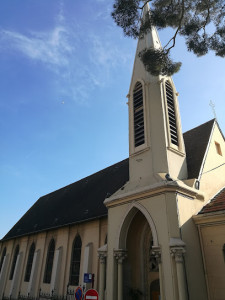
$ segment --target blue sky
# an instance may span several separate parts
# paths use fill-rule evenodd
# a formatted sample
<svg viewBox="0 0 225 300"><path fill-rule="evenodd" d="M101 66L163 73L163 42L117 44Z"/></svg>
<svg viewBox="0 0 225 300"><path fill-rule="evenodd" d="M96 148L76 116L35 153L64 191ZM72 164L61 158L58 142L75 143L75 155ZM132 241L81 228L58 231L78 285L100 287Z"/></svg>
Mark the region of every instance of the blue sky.
<svg viewBox="0 0 225 300"><path fill-rule="evenodd" d="M110 15L113 1L109 0L37 0L1 0L0 5L0 137L1 141L0 154L0 179L1 183L0 196L0 237L1 239L39 197L128 157L128 113L126 96L128 91L136 46L136 41L124 37L121 29L116 27ZM214 117L209 103L211 99L214 103L218 121L223 132L225 132L225 59L216 57L211 53L204 57L197 58L186 50L183 39L178 39L176 48L172 56L183 63L181 71L173 77L178 92L183 131L190 129ZM163 44L167 41L170 31L159 32Z"/></svg>

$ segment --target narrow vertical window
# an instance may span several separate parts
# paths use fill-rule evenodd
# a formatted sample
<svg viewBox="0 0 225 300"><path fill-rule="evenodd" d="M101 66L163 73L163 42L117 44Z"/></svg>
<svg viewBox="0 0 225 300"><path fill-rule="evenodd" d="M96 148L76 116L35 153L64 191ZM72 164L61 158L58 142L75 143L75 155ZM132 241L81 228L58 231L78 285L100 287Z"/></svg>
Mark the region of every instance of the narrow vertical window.
<svg viewBox="0 0 225 300"><path fill-rule="evenodd" d="M223 256L225 262L225 243L223 246Z"/></svg>
<svg viewBox="0 0 225 300"><path fill-rule="evenodd" d="M215 141L215 145L217 153L218 154L221 156L222 156L222 152L221 147L219 143Z"/></svg>
<svg viewBox="0 0 225 300"><path fill-rule="evenodd" d="M54 256L55 248L55 243L54 239L52 239L49 244L47 256L46 261L45 271L44 278L43 282L45 283L49 283L51 282L51 278L53 265Z"/></svg>
<svg viewBox="0 0 225 300"><path fill-rule="evenodd" d="M6 255L6 246L3 250L0 263L0 274L1 272L1 271L3 264L4 259Z"/></svg>
<svg viewBox="0 0 225 300"><path fill-rule="evenodd" d="M171 143L177 146L178 146L178 139L177 126L175 110L174 102L174 98L173 89L169 81L166 81L165 85L166 89L166 95L168 111L169 125L171 141Z"/></svg>
<svg viewBox="0 0 225 300"><path fill-rule="evenodd" d="M134 143L135 147L137 147L145 143L144 128L144 119L143 100L143 93L142 84L139 82L137 82L133 91L133 103L134 123Z"/></svg>
<svg viewBox="0 0 225 300"><path fill-rule="evenodd" d="M77 235L73 243L71 261L70 271L70 275L69 284L71 285L75 285L75 286L79 284L80 266L81 253L82 243L81 239L79 235Z"/></svg>
<svg viewBox="0 0 225 300"><path fill-rule="evenodd" d="M15 251L14 250L14 255L12 264L10 274L9 280L12 280L13 278L14 273L17 260L19 253L19 245L17 245Z"/></svg>
<svg viewBox="0 0 225 300"><path fill-rule="evenodd" d="M35 250L35 245L33 242L31 246L30 245L30 249L29 251L27 263L25 275L24 281L27 282L31 281L30 280L31 271L32 267L33 261Z"/></svg>

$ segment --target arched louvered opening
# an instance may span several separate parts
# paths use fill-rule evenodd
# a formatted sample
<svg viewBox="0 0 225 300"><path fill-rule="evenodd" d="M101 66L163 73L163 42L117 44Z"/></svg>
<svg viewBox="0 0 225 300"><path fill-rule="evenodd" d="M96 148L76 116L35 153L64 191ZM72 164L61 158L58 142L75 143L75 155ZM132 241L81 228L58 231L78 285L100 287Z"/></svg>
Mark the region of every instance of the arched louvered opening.
<svg viewBox="0 0 225 300"><path fill-rule="evenodd" d="M27 263L25 275L24 281L27 282L31 281L30 280L30 278L32 267L33 261L35 250L35 245L33 242L31 246L30 245L30 249L29 251Z"/></svg>
<svg viewBox="0 0 225 300"><path fill-rule="evenodd" d="M14 273L17 260L19 253L19 245L17 245L15 250L12 264L10 274L9 280L12 280L13 278Z"/></svg>
<svg viewBox="0 0 225 300"><path fill-rule="evenodd" d="M142 84L139 82L137 82L133 91L133 103L134 123L134 143L135 147L137 147L145 143L144 128L144 116L143 97L143 91Z"/></svg>
<svg viewBox="0 0 225 300"><path fill-rule="evenodd" d="M44 278L43 282L45 283L49 283L51 282L51 278L53 265L54 256L55 248L55 243L54 239L52 239L49 244L47 257L46 262Z"/></svg>
<svg viewBox="0 0 225 300"><path fill-rule="evenodd" d="M73 243L72 253L71 258L70 273L69 284L75 286L79 285L80 266L81 254L82 243L81 239L79 235L77 235Z"/></svg>
<svg viewBox="0 0 225 300"><path fill-rule="evenodd" d="M175 110L174 102L174 98L173 89L169 81L166 81L165 85L166 89L166 95L168 111L169 125L171 141L171 143L177 146L178 146L178 141L177 124Z"/></svg>
<svg viewBox="0 0 225 300"><path fill-rule="evenodd" d="M6 246L3 250L0 263L0 274L2 269L4 259L6 255Z"/></svg>

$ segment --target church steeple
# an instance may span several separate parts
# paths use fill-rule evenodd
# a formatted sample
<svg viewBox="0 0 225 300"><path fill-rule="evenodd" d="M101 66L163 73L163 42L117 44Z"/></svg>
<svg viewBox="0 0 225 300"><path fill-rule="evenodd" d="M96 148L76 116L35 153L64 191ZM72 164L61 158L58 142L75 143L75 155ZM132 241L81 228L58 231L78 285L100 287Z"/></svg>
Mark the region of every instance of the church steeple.
<svg viewBox="0 0 225 300"><path fill-rule="evenodd" d="M152 27L143 38L139 38L136 53L130 87L128 96L129 100L129 136L130 182L138 182L142 185L151 184L166 178L163 176L168 173L173 178L185 179L187 175L184 146L177 97L177 93L171 77L163 76L154 76L147 72L139 56L140 51L149 48L160 49L161 45L156 28ZM144 7L143 17L145 17L146 13L150 13L148 4Z"/></svg>

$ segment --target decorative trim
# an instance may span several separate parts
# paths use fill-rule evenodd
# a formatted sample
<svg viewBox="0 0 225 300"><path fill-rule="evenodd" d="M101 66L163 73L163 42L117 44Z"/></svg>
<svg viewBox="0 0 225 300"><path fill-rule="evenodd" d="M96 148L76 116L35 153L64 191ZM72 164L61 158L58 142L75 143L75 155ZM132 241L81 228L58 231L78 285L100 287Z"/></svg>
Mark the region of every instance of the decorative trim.
<svg viewBox="0 0 225 300"><path fill-rule="evenodd" d="M167 147L167 149L183 157L185 157L186 154L180 150L179 150L178 146L177 149L174 147L173 147L172 143L171 145Z"/></svg>
<svg viewBox="0 0 225 300"><path fill-rule="evenodd" d="M184 247L174 247L172 248L171 248L170 252L172 257L175 258L176 263L183 263L183 257L186 251L185 251Z"/></svg>
<svg viewBox="0 0 225 300"><path fill-rule="evenodd" d="M160 247L154 247L153 245L151 254L155 257L158 264L161 264L162 263L161 256L161 251Z"/></svg>
<svg viewBox="0 0 225 300"><path fill-rule="evenodd" d="M124 259L127 257L127 251L122 249L119 249L115 250L114 248L114 256L116 259L118 263L118 264L122 264Z"/></svg>

